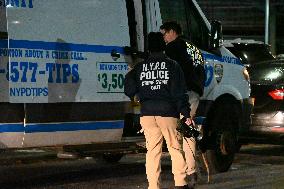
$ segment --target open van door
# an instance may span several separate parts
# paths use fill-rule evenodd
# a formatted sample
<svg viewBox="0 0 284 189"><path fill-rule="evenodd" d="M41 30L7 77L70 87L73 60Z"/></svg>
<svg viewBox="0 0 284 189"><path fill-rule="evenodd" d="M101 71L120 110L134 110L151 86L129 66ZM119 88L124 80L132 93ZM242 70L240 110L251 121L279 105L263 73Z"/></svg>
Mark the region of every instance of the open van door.
<svg viewBox="0 0 284 189"><path fill-rule="evenodd" d="M15 53L18 53L13 48L10 52L8 49L8 36L7 29L6 8L5 3L1 1L0 4L0 116L0 149L9 148L18 148L22 146L23 139L24 135L24 108L23 104L9 104L9 82L7 78L9 78L9 53L11 56Z"/></svg>
<svg viewBox="0 0 284 189"><path fill-rule="evenodd" d="M4 57L9 60L9 69L1 65L1 68L10 74L3 84L10 83L6 90L8 102L21 104L25 113L23 118L25 135L23 142L24 147L36 146L65 145L120 141L122 135L125 103L128 99L123 92L124 78L128 68L124 54L123 47L130 44L126 4L125 0L86 0L82 1L74 0L40 0L30 1L10 1L6 8L8 35L8 49L18 52Z"/></svg>

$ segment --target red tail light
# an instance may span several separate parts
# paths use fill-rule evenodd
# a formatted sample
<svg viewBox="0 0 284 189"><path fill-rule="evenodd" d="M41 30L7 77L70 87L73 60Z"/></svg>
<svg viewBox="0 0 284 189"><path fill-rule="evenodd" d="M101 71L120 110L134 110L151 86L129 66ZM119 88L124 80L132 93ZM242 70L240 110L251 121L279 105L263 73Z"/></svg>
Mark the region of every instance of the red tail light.
<svg viewBox="0 0 284 189"><path fill-rule="evenodd" d="M284 98L284 89L280 89L278 90L274 90L269 92L268 94L275 100L283 100Z"/></svg>

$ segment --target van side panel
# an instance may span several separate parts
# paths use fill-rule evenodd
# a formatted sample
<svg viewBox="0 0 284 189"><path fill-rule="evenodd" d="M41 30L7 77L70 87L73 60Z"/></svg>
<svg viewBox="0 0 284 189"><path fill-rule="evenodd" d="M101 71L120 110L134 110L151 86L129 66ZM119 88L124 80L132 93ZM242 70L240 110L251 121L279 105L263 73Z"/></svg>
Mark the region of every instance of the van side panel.
<svg viewBox="0 0 284 189"><path fill-rule="evenodd" d="M7 9L7 13L9 40L9 49L16 52L10 56L9 98L9 102L18 103L79 102L102 102L127 101L128 99L123 93L123 80L128 68L124 57L123 46L129 45L129 32L128 27L126 5L124 0L113 0L109 1L97 0L86 0L82 1L74 0L51 0L47 1L43 0L32 1L32 8L26 8L10 5ZM114 60L111 55L113 53L120 53L120 58Z"/></svg>
<svg viewBox="0 0 284 189"><path fill-rule="evenodd" d="M60 145L70 145L107 142L120 142L124 125L124 113L129 100L123 93L124 78L128 68L123 49L124 46L129 46L130 42L126 5L125 0L112 0L108 1L98 0L86 0L82 1L72 0L32 0L26 1L9 1L10 4L0 6L0 16L4 17L1 21L0 32L6 32L6 39L3 39L1 33L0 49L4 52L0 56L0 84L1 88L0 93L1 108L0 129L0 148L26 147Z"/></svg>
<svg viewBox="0 0 284 189"><path fill-rule="evenodd" d="M75 102L77 103L47 103L35 104L37 103L26 104L26 115L24 147L39 146L66 145L86 144L100 142L115 142L121 140L124 124L124 117L125 103L121 102L105 103L107 102L85 103Z"/></svg>

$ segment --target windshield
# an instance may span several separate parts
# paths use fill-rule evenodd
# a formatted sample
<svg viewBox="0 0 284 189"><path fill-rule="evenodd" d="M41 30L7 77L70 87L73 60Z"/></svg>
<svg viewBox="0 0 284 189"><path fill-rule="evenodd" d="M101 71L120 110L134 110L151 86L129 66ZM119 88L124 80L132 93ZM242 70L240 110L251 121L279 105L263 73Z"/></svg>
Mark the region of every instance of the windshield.
<svg viewBox="0 0 284 189"><path fill-rule="evenodd" d="M248 45L242 44L234 44L234 47L228 47L228 48L232 53L238 57L239 57L243 64L249 64L251 65L255 63L264 61L271 60L275 59L271 53L268 46L266 46L262 44L261 45L257 44L246 44Z"/></svg>
<svg viewBox="0 0 284 189"><path fill-rule="evenodd" d="M261 63L262 64L258 64L249 68L250 78L252 83L256 82L261 83L269 84L272 83L283 83L284 79L284 66L283 64Z"/></svg>

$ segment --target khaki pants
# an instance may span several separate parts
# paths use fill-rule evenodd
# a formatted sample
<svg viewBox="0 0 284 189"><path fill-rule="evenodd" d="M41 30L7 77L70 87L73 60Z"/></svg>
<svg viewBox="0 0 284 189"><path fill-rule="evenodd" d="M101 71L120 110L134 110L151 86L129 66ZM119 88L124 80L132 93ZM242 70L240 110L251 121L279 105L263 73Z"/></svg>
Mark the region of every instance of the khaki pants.
<svg viewBox="0 0 284 189"><path fill-rule="evenodd" d="M163 138L164 137L166 141L168 150L171 156L172 164L172 173L174 174L175 186L183 186L187 184L185 178L186 180L186 171L187 167L182 150L181 145L179 142L180 136L176 130L177 124L177 119L172 117L150 116L144 116L140 118L140 122L142 126L146 140L147 153L146 156L146 172L149 185L148 189L160 189L160 183L161 161Z"/></svg>
<svg viewBox="0 0 284 189"><path fill-rule="evenodd" d="M196 172L196 164L195 160L196 150L196 142L194 138L193 137L191 138L186 138L186 141L183 137L183 148L188 169L187 170L187 174L189 175L195 172ZM199 98L200 100L199 94L193 91L189 91L188 93L189 97L189 101L191 110L190 114L191 118L194 118L199 102Z"/></svg>

